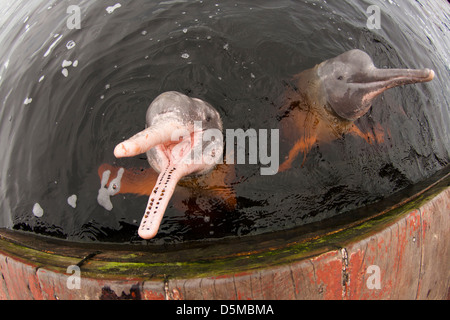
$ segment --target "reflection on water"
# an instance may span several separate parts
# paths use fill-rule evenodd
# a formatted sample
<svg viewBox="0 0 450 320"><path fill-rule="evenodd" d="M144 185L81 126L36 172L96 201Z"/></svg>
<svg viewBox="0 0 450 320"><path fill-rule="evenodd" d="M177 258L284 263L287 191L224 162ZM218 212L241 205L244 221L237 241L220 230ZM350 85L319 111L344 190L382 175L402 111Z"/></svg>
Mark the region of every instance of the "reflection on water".
<svg viewBox="0 0 450 320"><path fill-rule="evenodd" d="M377 100L370 112L358 121L358 126L369 131L381 127L390 138L379 144L368 144L362 139L346 136L327 145L314 145L303 164L294 164L292 170L273 176L260 176L260 165L236 165L233 183L237 207L232 210L215 198L183 186L167 211L158 236L153 242L159 243L255 234L288 228L318 220L374 202L410 184L423 180L449 163L449 31L449 6L446 2L416 1L412 3L397 1L258 1L133 1L34 1L0 1L0 143L2 150L0 154L0 225L79 241L140 242L136 232L148 197L127 193L115 195L102 181L98 171L102 164L139 172L148 168L145 156L118 160L113 157L114 145L144 128L146 109L152 100L163 91L174 90L208 101L221 113L225 129L278 129L277 115L280 98L293 75L350 49L358 48L370 53L377 67L402 68L433 68L437 78L430 83L392 89ZM366 8L372 4L378 5L382 11L381 30L368 30ZM67 29L68 5L78 5L81 10L81 29ZM102 202L98 200L100 188L104 188ZM281 146L282 158L288 151Z"/></svg>

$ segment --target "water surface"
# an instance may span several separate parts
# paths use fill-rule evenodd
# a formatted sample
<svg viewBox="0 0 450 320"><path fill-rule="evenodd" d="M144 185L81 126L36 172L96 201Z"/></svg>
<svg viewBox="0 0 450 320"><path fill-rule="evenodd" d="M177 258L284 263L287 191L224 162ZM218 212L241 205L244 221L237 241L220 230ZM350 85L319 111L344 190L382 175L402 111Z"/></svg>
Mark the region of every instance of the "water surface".
<svg viewBox="0 0 450 320"><path fill-rule="evenodd" d="M118 160L112 155L115 144L143 129L146 109L155 97L165 91L174 90L208 101L221 113L225 128L278 129L277 112L281 97L292 76L321 62L354 48L362 49L371 55L377 67L400 68L433 68L437 77L430 83L392 89L376 100L371 111L357 122L359 127L368 130L378 126L391 135L384 143L370 145L350 135L327 145L316 145L308 156L303 169L298 162L291 171L273 176L259 176L260 165L237 165L236 172L237 209L227 210L210 199L188 195L169 207L158 235L151 243L166 243L258 234L295 227L363 207L428 177L449 164L450 136L449 99L449 4L445 1L164 1L62 1L35 0L31 1L0 1L0 179L0 226L33 232L76 241L92 241L144 243L136 235L148 197L122 193L111 198L112 210L107 210L96 201L100 184L98 169L104 163L125 168L144 168L148 166L145 156ZM381 30L368 30L366 9L372 4L378 5L382 13ZM68 5L78 5L81 10L81 29L67 29Z"/></svg>

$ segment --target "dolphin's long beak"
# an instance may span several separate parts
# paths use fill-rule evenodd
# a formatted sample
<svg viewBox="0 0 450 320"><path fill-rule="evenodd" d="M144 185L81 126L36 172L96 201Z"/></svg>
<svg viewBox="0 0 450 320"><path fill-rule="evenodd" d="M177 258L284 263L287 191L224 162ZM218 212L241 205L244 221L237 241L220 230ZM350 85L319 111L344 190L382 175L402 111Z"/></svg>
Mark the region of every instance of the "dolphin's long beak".
<svg viewBox="0 0 450 320"><path fill-rule="evenodd" d="M371 100L383 92L391 88L403 85L425 82L431 81L435 75L434 71L430 69L382 69L374 68L374 69L366 73L362 76L356 76L349 81L353 83L357 84L358 88L365 90L364 98L370 100Z"/></svg>
<svg viewBox="0 0 450 320"><path fill-rule="evenodd" d="M167 207L179 180L190 173L190 167L183 164L179 160L190 151L191 146L191 142L176 142L180 136L186 136L187 130L182 128L175 122L163 123L165 124L151 126L125 141L116 146L114 153L117 158L126 157L131 157L146 152L155 147L159 148L162 154L165 154L166 159L162 159L164 168L161 168L161 172L150 196L147 207L138 232L141 238L148 239L155 237L157 233ZM165 144L174 142L178 147L175 151L165 147Z"/></svg>
<svg viewBox="0 0 450 320"><path fill-rule="evenodd" d="M180 131L181 126L174 122L169 123L159 124L151 126L135 135L127 140L119 144L115 147L114 154L117 158L130 157L138 155L146 152L157 145L166 142L171 141L172 136L174 132Z"/></svg>
<svg viewBox="0 0 450 320"><path fill-rule="evenodd" d="M158 231L166 209L178 182L185 174L176 168L178 167L169 165L160 174L156 184L149 198L145 213L140 225L138 232L140 237L144 239L150 239L155 237Z"/></svg>

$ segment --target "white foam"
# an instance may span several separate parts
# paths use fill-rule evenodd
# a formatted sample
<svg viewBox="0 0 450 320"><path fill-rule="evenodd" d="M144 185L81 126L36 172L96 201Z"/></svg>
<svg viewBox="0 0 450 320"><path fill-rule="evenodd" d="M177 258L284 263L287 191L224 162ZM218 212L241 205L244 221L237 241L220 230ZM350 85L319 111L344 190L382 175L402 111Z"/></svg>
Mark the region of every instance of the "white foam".
<svg viewBox="0 0 450 320"><path fill-rule="evenodd" d="M123 176L124 172L124 169L122 168L121 167L118 171L116 178L112 180L110 184L108 189L111 196L113 196L119 193L121 188L121 180Z"/></svg>
<svg viewBox="0 0 450 320"><path fill-rule="evenodd" d="M108 170L104 171L102 175L101 186L98 192L97 200L99 204L107 210L110 211L113 209L113 205L109 197L116 195L120 192L121 182L122 177L124 173L124 169L120 168L118 172L117 177L111 181L107 189L106 186L112 172Z"/></svg>
<svg viewBox="0 0 450 320"><path fill-rule="evenodd" d="M62 71L62 74L66 77L68 77L69 74L68 69L64 68Z"/></svg>
<svg viewBox="0 0 450 320"><path fill-rule="evenodd" d="M77 196L75 195L70 196L67 200L67 202L71 207L76 208L77 198Z"/></svg>
<svg viewBox="0 0 450 320"><path fill-rule="evenodd" d="M101 186L98 192L97 201L99 204L107 210L110 211L113 209L113 205L110 199L110 196L108 190L105 186L108 180L111 173L111 171L107 170L103 172L102 177Z"/></svg>
<svg viewBox="0 0 450 320"><path fill-rule="evenodd" d="M32 98L28 98L28 97L24 100L24 104L27 105L31 103L33 99Z"/></svg>
<svg viewBox="0 0 450 320"><path fill-rule="evenodd" d="M117 9L121 7L121 4L119 3L115 4L114 6L110 6L106 8L106 11L110 14L111 14Z"/></svg>
<svg viewBox="0 0 450 320"><path fill-rule="evenodd" d="M40 203L35 203L35 204L33 208L33 214L37 217L42 217L44 213L44 210L42 208L39 204Z"/></svg>
<svg viewBox="0 0 450 320"><path fill-rule="evenodd" d="M72 61L63 60L62 67L65 68L66 68L72 65Z"/></svg>
<svg viewBox="0 0 450 320"><path fill-rule="evenodd" d="M69 51L70 50L76 46L76 44L73 40L69 40L71 41L67 42L66 47Z"/></svg>

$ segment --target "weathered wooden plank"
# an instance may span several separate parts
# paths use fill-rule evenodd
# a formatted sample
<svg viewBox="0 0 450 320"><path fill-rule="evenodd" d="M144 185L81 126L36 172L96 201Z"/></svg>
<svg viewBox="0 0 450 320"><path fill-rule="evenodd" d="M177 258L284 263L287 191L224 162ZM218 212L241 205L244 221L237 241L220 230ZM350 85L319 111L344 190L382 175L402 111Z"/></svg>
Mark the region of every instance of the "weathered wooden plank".
<svg viewBox="0 0 450 320"><path fill-rule="evenodd" d="M291 276L293 280L293 285L295 289L295 298L298 300L324 300L324 293L322 285L318 285L315 273L315 267L311 260L309 259L303 261L297 262L290 265L291 272Z"/></svg>
<svg viewBox="0 0 450 320"><path fill-rule="evenodd" d="M23 300L42 299L43 297L37 276L36 275L36 266L26 263L22 261L13 259L9 257L1 255L0 251L0 269L2 274L2 278L4 282L4 286L6 289L2 295L6 295L10 297L8 299Z"/></svg>
<svg viewBox="0 0 450 320"><path fill-rule="evenodd" d="M446 295L448 291L448 283L450 279L450 232L450 189L448 189L433 200L421 207L422 231L422 252L419 285L416 299L440 299Z"/></svg>
<svg viewBox="0 0 450 320"><path fill-rule="evenodd" d="M262 299L262 295L260 281L260 271L255 271L257 272L238 274L234 275L235 279L235 284L237 299L242 300L258 300ZM258 291L261 295L258 297L254 296Z"/></svg>
<svg viewBox="0 0 450 320"><path fill-rule="evenodd" d="M147 300L165 300L166 297L165 286L163 282L151 281L146 281L143 283L142 290L142 299ZM179 292L175 291L170 291L171 299L175 300L179 300L180 298Z"/></svg>
<svg viewBox="0 0 450 320"><path fill-rule="evenodd" d="M321 297L325 300L338 300L342 299L342 261L340 253L338 250L333 250L310 260L313 265L314 271L314 275L316 287Z"/></svg>

